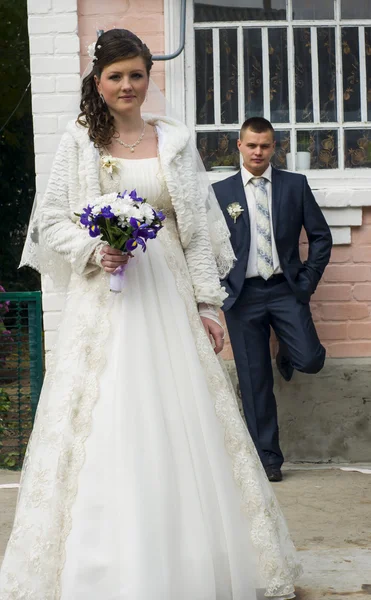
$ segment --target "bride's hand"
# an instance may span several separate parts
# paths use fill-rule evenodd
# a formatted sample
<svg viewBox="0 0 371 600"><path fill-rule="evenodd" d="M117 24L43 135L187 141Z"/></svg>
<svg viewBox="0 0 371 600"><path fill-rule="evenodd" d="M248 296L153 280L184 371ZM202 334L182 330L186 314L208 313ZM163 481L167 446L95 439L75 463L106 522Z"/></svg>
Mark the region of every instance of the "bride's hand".
<svg viewBox="0 0 371 600"><path fill-rule="evenodd" d="M215 353L218 354L223 349L224 343L224 329L219 324L212 320L208 318L200 316L206 332L210 340L213 340L215 345L214 348Z"/></svg>
<svg viewBox="0 0 371 600"><path fill-rule="evenodd" d="M112 248L108 245L105 245L100 252L103 256L101 262L101 264L104 270L109 273L113 273L119 266L127 264L129 260L132 255L129 253L124 253L120 250Z"/></svg>

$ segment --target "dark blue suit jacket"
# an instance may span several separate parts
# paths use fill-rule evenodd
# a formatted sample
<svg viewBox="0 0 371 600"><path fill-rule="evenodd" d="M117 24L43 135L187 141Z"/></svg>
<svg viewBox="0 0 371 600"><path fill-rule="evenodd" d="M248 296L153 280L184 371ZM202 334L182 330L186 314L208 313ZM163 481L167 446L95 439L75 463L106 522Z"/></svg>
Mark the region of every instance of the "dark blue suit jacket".
<svg viewBox="0 0 371 600"><path fill-rule="evenodd" d="M282 171L272 167L272 215L274 236L281 267L290 287L301 302L308 302L316 287L330 258L332 243L330 230L308 184L306 177L300 174ZM231 233L231 241L237 260L236 264L222 284L226 287L229 296L224 303L223 310L230 310L241 292L245 279L250 247L250 226L248 210L241 172L212 185ZM309 243L308 259L302 264L299 253L299 239L303 226L306 231ZM234 202L238 202L244 210L235 223L228 213L227 206Z"/></svg>

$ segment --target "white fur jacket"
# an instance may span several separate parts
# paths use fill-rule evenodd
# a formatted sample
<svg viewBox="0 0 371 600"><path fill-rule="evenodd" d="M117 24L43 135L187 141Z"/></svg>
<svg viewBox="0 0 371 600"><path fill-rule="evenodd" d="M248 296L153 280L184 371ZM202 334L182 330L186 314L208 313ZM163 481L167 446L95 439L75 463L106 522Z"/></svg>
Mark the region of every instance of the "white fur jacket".
<svg viewBox="0 0 371 600"><path fill-rule="evenodd" d="M58 288L67 285L71 271L83 276L97 267L88 262L99 242L99 238L92 239L87 232L79 227L75 213L102 194L99 181L99 153L90 140L86 129L71 122L61 140L55 159L45 195L35 210L35 215L31 223L21 265L28 265L52 277ZM165 180L175 211L180 238L184 251L197 302L221 306L226 296L225 291L221 288L219 279L232 267L234 257L229 241L223 214L215 220L215 207L213 228L210 234L206 211L205 190L202 190L189 132L184 125L172 119L155 117L144 117L156 126L159 143L159 155ZM217 232L217 250L211 240L213 230ZM223 265L219 272L217 264Z"/></svg>

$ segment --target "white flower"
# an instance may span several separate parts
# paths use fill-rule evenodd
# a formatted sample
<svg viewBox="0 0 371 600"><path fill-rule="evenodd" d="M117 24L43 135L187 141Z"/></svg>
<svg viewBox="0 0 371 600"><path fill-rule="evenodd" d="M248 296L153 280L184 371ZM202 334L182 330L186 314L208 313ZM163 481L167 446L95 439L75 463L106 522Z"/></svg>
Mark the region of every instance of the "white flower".
<svg viewBox="0 0 371 600"><path fill-rule="evenodd" d="M109 206L112 206L116 200L117 194L115 193L110 193L102 196L96 199L96 201L92 204L90 204L92 210L92 214L95 215L99 214L102 208Z"/></svg>
<svg viewBox="0 0 371 600"><path fill-rule="evenodd" d="M117 197L113 204L118 210L124 210L128 207L134 206L132 200L127 196L123 197Z"/></svg>
<svg viewBox="0 0 371 600"><path fill-rule="evenodd" d="M109 155L103 155L105 156L101 156L101 164L103 168L104 169L112 176L112 175L114 171L119 169L118 163L117 159Z"/></svg>
<svg viewBox="0 0 371 600"><path fill-rule="evenodd" d="M244 210L238 202L230 203L227 207L227 211L235 223L236 223L237 219L242 213Z"/></svg>
<svg viewBox="0 0 371 600"><path fill-rule="evenodd" d="M123 196L122 195L122 200L127 204L131 206L134 203L133 200L127 191L126 190Z"/></svg>
<svg viewBox="0 0 371 600"><path fill-rule="evenodd" d="M145 219L146 224L152 224L154 218L153 211L152 207L145 203L142 203L139 208L139 210L140 218Z"/></svg>
<svg viewBox="0 0 371 600"><path fill-rule="evenodd" d="M98 59L97 58L95 55L95 42L93 42L88 46L87 51L87 52L89 56L92 60L93 62Z"/></svg>
<svg viewBox="0 0 371 600"><path fill-rule="evenodd" d="M101 209L102 208L100 204L97 204L92 207L92 214L96 216L97 215L100 213Z"/></svg>
<svg viewBox="0 0 371 600"><path fill-rule="evenodd" d="M139 211L133 206L127 206L125 210L121 211L119 215L118 216L118 221L120 225L124 225L128 224L131 218L133 217L137 219L140 219Z"/></svg>
<svg viewBox="0 0 371 600"><path fill-rule="evenodd" d="M102 206L111 205L116 202L117 198L117 193L113 192L109 193L104 195L100 197L99 201L101 205Z"/></svg>
<svg viewBox="0 0 371 600"><path fill-rule="evenodd" d="M131 204L131 205L124 201L122 202L117 202L112 208L115 215L119 217L119 222L124 222L132 217L139 217L139 212L135 205Z"/></svg>
<svg viewBox="0 0 371 600"><path fill-rule="evenodd" d="M141 219L141 216L140 211L135 204L132 205L127 207L127 209L126 214L129 219L132 217L134 217L138 219Z"/></svg>

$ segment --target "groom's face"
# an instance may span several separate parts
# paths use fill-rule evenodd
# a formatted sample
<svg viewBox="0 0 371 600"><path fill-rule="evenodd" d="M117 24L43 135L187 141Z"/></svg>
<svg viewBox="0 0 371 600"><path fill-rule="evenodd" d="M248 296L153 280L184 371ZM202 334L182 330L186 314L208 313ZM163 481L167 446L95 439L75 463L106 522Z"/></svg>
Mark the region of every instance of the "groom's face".
<svg viewBox="0 0 371 600"><path fill-rule="evenodd" d="M260 176L264 173L268 166L275 149L275 143L272 131L269 130L264 132L259 133L255 132L250 129L246 129L243 133L242 138L237 141L238 148L243 158L243 163L246 169L255 176Z"/></svg>

